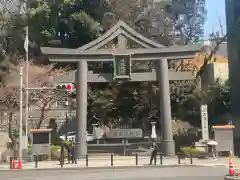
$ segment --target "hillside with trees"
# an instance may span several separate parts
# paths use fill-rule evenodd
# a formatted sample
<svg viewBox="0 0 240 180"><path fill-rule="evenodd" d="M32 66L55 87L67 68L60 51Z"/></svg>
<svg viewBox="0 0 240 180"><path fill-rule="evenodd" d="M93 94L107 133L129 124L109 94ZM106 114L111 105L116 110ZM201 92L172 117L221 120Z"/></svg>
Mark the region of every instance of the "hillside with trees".
<svg viewBox="0 0 240 180"><path fill-rule="evenodd" d="M3 3L0 13L0 45L0 82L1 88L0 95L5 99L8 97L2 91L12 83L8 78L13 72L25 59L24 43L25 35L25 27L28 26L29 30L29 56L33 65L29 68L37 67L45 69L51 65L51 69L47 73L54 74L66 68L70 71L77 69L75 64L50 64L47 58L42 55L40 49L41 46L46 46L70 48L77 48L91 41L100 36L120 19L125 21L129 25L142 34L147 37L166 46L176 45L184 45L199 42L203 36L203 26L207 12L205 6L204 1L186 0L173 0L171 4L164 2L155 4L150 0L63 0L58 1L43 0L33 1L24 8L22 14ZM101 119L103 124L107 124L113 120L115 124L122 125L126 125L130 127L136 127L149 128L151 121L158 119L159 115L158 92L158 86L152 82L129 83L125 82L113 82L106 85L96 84L90 84L88 92L88 117L95 115ZM172 113L173 119L177 119L188 122L192 125L196 126L200 126L200 104L205 103L209 104L210 124L212 119L223 113L229 112L229 100L228 93L229 87L228 83L217 82L209 88L207 92L201 90L197 81L185 82L170 82L171 94ZM200 65L194 58L190 63L187 59L181 63L174 61L169 61L169 68L180 71L192 70L199 78L206 64L213 59L217 48L226 37L223 34L223 38L211 38L210 40L215 44L208 54L200 54L198 58L202 59ZM29 106L40 103L42 108L49 107L50 99L53 101L62 101L57 97L52 98L51 91L48 97L44 91L40 93L44 93L44 97L39 94L33 94L35 101ZM89 69L94 71L110 69L101 63L89 65ZM155 66L147 61L145 64L136 64L136 69L143 69L147 71ZM11 94L10 99L17 103L17 94ZM42 117L39 123L43 122L46 117ZM15 91L16 87L12 87L11 91ZM44 83L41 78L39 82ZM37 73L32 76L37 77ZM42 99L46 97L46 102Z"/></svg>

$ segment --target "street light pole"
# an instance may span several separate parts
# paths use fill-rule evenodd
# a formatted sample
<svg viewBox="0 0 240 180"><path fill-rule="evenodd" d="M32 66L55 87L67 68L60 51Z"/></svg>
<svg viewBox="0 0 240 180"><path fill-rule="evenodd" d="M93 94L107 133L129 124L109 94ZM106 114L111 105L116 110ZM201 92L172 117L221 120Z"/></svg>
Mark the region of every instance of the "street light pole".
<svg viewBox="0 0 240 180"><path fill-rule="evenodd" d="M23 123L22 125L23 117L23 69L24 68L20 67L20 112L19 127L19 160L23 159L22 158L22 136L23 130L22 132L23 128L22 130Z"/></svg>
<svg viewBox="0 0 240 180"><path fill-rule="evenodd" d="M25 67L25 79L26 77L25 82L25 101L26 99L25 106L25 139L26 137L25 141L28 145L28 125L29 109L29 105L28 107L29 102L27 101L29 101L28 94L29 94L28 89L28 68L29 64L28 51L28 27L26 27L26 32L25 43L24 45L26 54Z"/></svg>

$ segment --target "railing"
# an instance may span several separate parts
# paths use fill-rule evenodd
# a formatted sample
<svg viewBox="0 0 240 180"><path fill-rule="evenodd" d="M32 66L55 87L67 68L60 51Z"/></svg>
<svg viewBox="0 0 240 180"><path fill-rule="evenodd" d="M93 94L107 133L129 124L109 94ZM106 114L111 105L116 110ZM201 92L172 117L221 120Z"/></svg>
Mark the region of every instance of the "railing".
<svg viewBox="0 0 240 180"><path fill-rule="evenodd" d="M26 160L22 160L11 158L10 157L9 168L12 169L33 169L42 168L40 169L51 168L77 168L100 167L120 167L128 166L126 167L142 166L149 165L150 163L150 156L141 156L137 153L133 156L117 156L112 153L110 155L106 156L93 156L88 154L84 157L82 157L75 165L75 162L71 162L74 163L68 166L66 163L65 156L63 158L63 156L59 158L59 164L56 165L56 161L39 161L39 157L38 156L34 156L34 162L29 162ZM153 165L186 165L186 164L190 165L194 164L192 155L190 152L190 156L186 157L183 153L177 153L177 155L172 157L167 157L163 156L163 153L159 152L153 159ZM69 162L71 161L70 159Z"/></svg>

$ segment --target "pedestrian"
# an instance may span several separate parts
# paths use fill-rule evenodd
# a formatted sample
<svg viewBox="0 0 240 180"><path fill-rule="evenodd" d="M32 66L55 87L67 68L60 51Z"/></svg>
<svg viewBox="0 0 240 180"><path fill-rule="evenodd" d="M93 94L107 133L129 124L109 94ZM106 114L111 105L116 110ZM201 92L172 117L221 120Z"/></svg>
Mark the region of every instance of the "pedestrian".
<svg viewBox="0 0 240 180"><path fill-rule="evenodd" d="M62 166L64 163L64 142L65 141L61 140L60 149L60 154L59 161Z"/></svg>
<svg viewBox="0 0 240 180"><path fill-rule="evenodd" d="M151 166L152 164L153 158L154 160L154 162L156 166L156 162L157 150L157 146L155 142L153 140L151 150L150 164Z"/></svg>
<svg viewBox="0 0 240 180"><path fill-rule="evenodd" d="M217 157L216 147L218 144L216 141L212 140L211 140L206 144L209 146L212 153L213 159L217 160L217 158L216 155Z"/></svg>
<svg viewBox="0 0 240 180"><path fill-rule="evenodd" d="M71 149L71 156L72 164L75 164L73 163L77 164L77 161L75 155L75 146L76 148L75 143L73 143Z"/></svg>
<svg viewBox="0 0 240 180"><path fill-rule="evenodd" d="M65 142L62 140L61 142L60 151L60 155L59 160L60 164L64 164L65 154L64 153L64 149L66 149L68 154L68 163L70 163L71 159L71 149L69 145Z"/></svg>
<svg viewBox="0 0 240 180"><path fill-rule="evenodd" d="M68 164L70 164L72 154L71 156L71 146L65 143L65 149L67 150L68 156Z"/></svg>

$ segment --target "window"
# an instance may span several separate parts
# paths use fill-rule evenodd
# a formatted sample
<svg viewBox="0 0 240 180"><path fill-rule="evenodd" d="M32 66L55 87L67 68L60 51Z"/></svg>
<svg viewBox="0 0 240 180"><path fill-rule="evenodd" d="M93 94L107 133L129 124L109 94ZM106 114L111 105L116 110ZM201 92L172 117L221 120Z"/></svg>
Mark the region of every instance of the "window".
<svg viewBox="0 0 240 180"><path fill-rule="evenodd" d="M59 102L55 102L53 106L54 109L60 108L59 105L60 105Z"/></svg>
<svg viewBox="0 0 240 180"><path fill-rule="evenodd" d="M63 108L65 106L69 106L70 103L68 99L66 98L64 99L60 100L62 101L57 101L57 102L53 104L56 104L52 107L56 109Z"/></svg>

